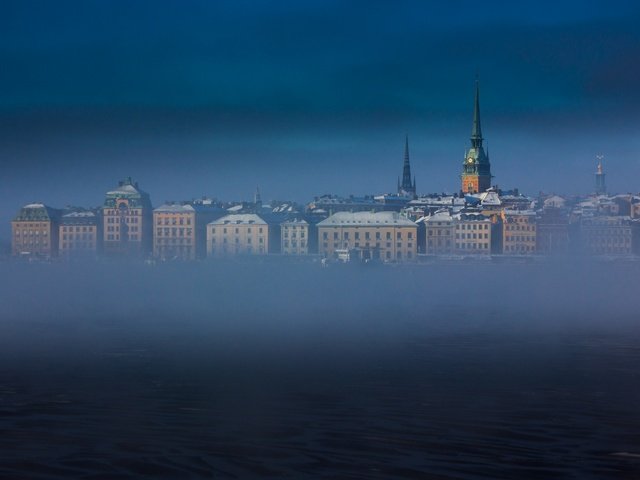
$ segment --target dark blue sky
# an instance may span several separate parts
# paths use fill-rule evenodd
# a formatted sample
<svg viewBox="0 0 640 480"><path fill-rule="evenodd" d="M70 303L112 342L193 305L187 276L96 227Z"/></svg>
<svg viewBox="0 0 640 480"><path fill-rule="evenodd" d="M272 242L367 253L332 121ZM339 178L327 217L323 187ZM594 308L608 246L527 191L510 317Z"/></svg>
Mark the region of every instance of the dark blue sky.
<svg viewBox="0 0 640 480"><path fill-rule="evenodd" d="M403 135L408 131L419 192L456 191L464 147L468 146L475 74L480 75L483 130L489 146L496 183L534 194L541 190L583 194L591 189L596 154L604 153L610 188L616 191L640 191L639 128L640 114L640 6L631 1L521 2L331 1L281 2L259 1L116 1L4 2L0 19L0 162L1 221L5 224L20 204L37 199L56 206L102 203L103 193L124 176L135 176L157 204L165 200L209 195L227 199L249 199L258 183L266 199L289 198L301 201L326 192L363 194L393 190L402 166Z"/></svg>

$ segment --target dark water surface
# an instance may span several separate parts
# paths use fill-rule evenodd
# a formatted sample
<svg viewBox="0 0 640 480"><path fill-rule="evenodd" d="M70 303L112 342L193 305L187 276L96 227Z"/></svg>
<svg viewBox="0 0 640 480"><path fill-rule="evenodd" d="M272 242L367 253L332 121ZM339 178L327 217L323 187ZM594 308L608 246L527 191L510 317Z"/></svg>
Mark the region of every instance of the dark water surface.
<svg viewBox="0 0 640 480"><path fill-rule="evenodd" d="M638 269L633 266L589 265L453 266L323 271L314 266L230 265L163 266L159 267L30 265L7 267L2 278L0 338L0 477L37 479L200 478L236 478L631 479L640 478L640 316L638 306Z"/></svg>

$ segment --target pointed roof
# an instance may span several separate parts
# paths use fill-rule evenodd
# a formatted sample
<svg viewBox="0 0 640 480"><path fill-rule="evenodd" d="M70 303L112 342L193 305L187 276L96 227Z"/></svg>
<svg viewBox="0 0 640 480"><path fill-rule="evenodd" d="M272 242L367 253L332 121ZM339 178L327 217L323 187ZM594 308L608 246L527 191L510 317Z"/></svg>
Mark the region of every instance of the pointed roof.
<svg viewBox="0 0 640 480"><path fill-rule="evenodd" d="M472 128L471 139L472 144L474 147L478 146L482 144L482 137L480 116L479 95L479 81L480 80L476 79L476 87L474 107L474 111Z"/></svg>
<svg viewBox="0 0 640 480"><path fill-rule="evenodd" d="M403 169L402 182L399 187L399 190L410 193L415 193L415 189L412 183L412 178L411 173L409 153L408 134L406 134L405 139L404 158Z"/></svg>

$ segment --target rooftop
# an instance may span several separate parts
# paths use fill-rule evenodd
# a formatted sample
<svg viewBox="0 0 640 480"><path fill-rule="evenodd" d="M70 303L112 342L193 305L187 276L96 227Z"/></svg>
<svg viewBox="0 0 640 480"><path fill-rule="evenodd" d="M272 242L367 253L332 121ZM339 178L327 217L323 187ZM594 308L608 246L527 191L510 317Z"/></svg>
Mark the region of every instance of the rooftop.
<svg viewBox="0 0 640 480"><path fill-rule="evenodd" d="M209 225L243 224L244 225L251 224L264 225L268 224L262 218L255 214L230 214L232 215L227 215L208 224Z"/></svg>
<svg viewBox="0 0 640 480"><path fill-rule="evenodd" d="M384 211L380 212L339 212L332 215L326 219L318 223L318 227L335 226L367 225L380 226L386 225L395 226L417 226L414 222L406 218L401 216L397 212Z"/></svg>

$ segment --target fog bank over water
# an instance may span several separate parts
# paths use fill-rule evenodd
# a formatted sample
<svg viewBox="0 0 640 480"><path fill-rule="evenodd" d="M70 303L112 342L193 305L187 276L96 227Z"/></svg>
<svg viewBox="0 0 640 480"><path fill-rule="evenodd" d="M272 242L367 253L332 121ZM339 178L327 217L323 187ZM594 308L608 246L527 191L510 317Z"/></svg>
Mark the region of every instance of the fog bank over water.
<svg viewBox="0 0 640 480"><path fill-rule="evenodd" d="M638 367L640 360L640 331L637 312L638 263L470 264L321 268L316 264L222 262L149 266L118 264L73 265L5 264L0 278L0 477L40 479L87 478L322 478L387 479L432 478L452 479L505 478L603 479L636 478L640 471L640 431Z"/></svg>
<svg viewBox="0 0 640 480"><path fill-rule="evenodd" d="M267 263L243 263L225 262L185 265L172 264L153 266L121 263L84 265L7 265L1 275L0 302L3 320L0 328L9 329L37 323L42 330L36 342L46 346L65 341L60 331L72 324L82 328L105 323L118 326L122 331L143 332L148 335L182 335L202 333L215 336L243 334L243 342L271 343L285 349L325 340L335 347L341 337L383 341L415 332L447 333L469 332L504 334L528 331L547 332L588 328L613 331L617 328L635 327L640 263L566 262L535 264L492 264L488 262L422 266L321 268L316 264L282 264L272 261ZM73 332L88 335L89 331Z"/></svg>

